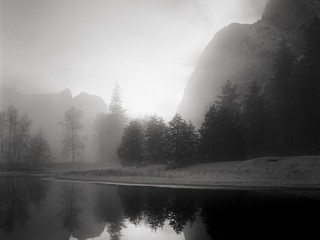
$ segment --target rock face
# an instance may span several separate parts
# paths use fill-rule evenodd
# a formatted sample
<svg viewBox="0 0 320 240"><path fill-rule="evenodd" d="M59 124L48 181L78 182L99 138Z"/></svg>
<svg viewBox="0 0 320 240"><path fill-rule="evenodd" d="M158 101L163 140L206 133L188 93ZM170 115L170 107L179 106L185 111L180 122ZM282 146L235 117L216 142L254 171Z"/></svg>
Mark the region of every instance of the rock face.
<svg viewBox="0 0 320 240"><path fill-rule="evenodd" d="M201 124L205 113L220 93L221 87L228 79L233 83L238 85L238 91L241 95L245 94L251 81L256 81L264 87L273 74L273 60L282 39L286 41L297 58L302 55L303 45L303 40L302 33L311 18L320 13L320 1L316 0L270 0L266 6L262 19L252 25L234 23L219 31L214 38L205 49L199 61L198 65L190 78L180 105L177 111L187 120L191 120L198 128Z"/></svg>
<svg viewBox="0 0 320 240"><path fill-rule="evenodd" d="M85 143L85 148L83 153L79 159L81 161L87 161L91 162L95 160L94 137L94 120L98 112L107 112L107 107L103 99L99 97L85 93L81 93L77 96L73 97L70 89L66 89L59 93L37 94L22 94L10 89L3 89L1 96L1 109L4 110L8 105L13 105L18 109L20 113L27 113L29 117L33 122L32 127L32 131L35 132L40 129L45 137L48 139L51 149L56 161L68 161L61 155L63 129L59 124L62 120L65 112L69 107L74 106L83 112L83 116L82 121L84 128L82 132L83 140Z"/></svg>

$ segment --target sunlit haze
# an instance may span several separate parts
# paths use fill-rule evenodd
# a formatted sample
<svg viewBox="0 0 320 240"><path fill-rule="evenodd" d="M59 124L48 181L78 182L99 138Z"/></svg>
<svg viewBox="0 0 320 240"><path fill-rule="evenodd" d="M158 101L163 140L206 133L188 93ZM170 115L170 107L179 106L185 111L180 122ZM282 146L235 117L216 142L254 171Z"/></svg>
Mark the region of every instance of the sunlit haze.
<svg viewBox="0 0 320 240"><path fill-rule="evenodd" d="M184 89L202 51L218 30L233 22L252 23L261 17L266 0L147 0L1 0L1 42L3 63L1 80L6 84L26 93L58 92L69 87L74 95L85 92L103 97L105 101L109 102L113 86L117 82L121 85L123 102L130 116L140 116L153 113L159 114L167 120L173 116L181 100Z"/></svg>

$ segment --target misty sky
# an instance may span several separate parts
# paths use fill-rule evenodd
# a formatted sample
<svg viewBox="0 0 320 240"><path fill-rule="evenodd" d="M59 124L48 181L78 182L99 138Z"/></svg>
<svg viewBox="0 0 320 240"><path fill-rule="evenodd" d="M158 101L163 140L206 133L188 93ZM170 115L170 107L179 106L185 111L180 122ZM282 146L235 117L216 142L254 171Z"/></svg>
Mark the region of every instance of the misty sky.
<svg viewBox="0 0 320 240"><path fill-rule="evenodd" d="M75 95L83 91L101 96L108 104L115 81L121 85L124 104L131 116L136 116L148 113L156 113L167 119L172 117L181 101L184 89L202 51L218 30L232 22L251 23L260 19L267 0L0 0L0 33L2 72L1 77L2 83L16 88L27 93L40 92L57 92L69 87Z"/></svg>

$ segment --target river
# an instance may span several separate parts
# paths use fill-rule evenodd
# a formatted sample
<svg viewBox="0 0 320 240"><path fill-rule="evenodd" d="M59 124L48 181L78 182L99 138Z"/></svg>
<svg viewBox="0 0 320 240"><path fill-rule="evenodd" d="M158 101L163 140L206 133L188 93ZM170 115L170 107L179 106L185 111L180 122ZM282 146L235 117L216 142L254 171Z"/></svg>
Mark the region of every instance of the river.
<svg viewBox="0 0 320 240"><path fill-rule="evenodd" d="M227 239L289 239L295 237L320 239L318 228L320 212L320 191L274 190L218 190L172 189L167 188L145 187L114 186L90 183L76 183L59 181L45 180L35 177L0 177L0 240L63 240L72 239L85 240L89 239L104 240L142 240L146 239L171 240L181 239L192 240Z"/></svg>

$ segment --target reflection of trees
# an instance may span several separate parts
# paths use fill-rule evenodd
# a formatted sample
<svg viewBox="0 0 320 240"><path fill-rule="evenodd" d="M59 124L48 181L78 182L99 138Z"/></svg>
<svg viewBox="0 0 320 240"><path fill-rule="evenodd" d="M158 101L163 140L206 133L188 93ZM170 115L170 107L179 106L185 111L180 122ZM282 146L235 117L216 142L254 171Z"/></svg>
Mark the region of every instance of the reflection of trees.
<svg viewBox="0 0 320 240"><path fill-rule="evenodd" d="M81 223L80 223L79 219L79 215L82 211L80 207L77 206L76 191L74 183L73 182L72 184L65 186L61 195L62 199L62 207L63 205L61 212L57 215L61 216L63 223L63 227L68 231L71 233L76 229L78 229Z"/></svg>
<svg viewBox="0 0 320 240"><path fill-rule="evenodd" d="M110 240L120 240L122 235L121 230L122 232L122 230L125 226L123 222L123 220L121 220L121 221L109 223L108 226L107 230L110 236Z"/></svg>
<svg viewBox="0 0 320 240"><path fill-rule="evenodd" d="M146 200L145 217L146 222L149 224L150 228L154 230L155 232L158 228L162 228L167 218L167 212L168 208L166 195L163 190L164 189L159 189L159 193L158 195L158 191L149 191L145 196Z"/></svg>
<svg viewBox="0 0 320 240"><path fill-rule="evenodd" d="M93 213L98 224L104 223L107 224L107 230L110 236L110 240L120 240L122 235L121 231L125 227L123 214L122 211L120 203L119 205L119 200L116 192L112 192L115 188L98 188L98 192L96 196L96 203L93 210Z"/></svg>
<svg viewBox="0 0 320 240"><path fill-rule="evenodd" d="M28 177L30 178L12 177L1 177L0 180L0 228L7 234L12 233L17 223L23 226L28 219L29 215L28 208L30 204L39 205L46 196L46 188L43 182L36 178Z"/></svg>
<svg viewBox="0 0 320 240"><path fill-rule="evenodd" d="M137 224L142 220L150 226L155 231L159 228L163 227L165 221L169 221L169 225L178 233L181 233L187 222L191 222L195 220L196 213L198 212L196 205L196 199L187 191L172 189L137 188L127 187L119 187L118 190L123 207L124 213L131 223Z"/></svg>
<svg viewBox="0 0 320 240"><path fill-rule="evenodd" d="M122 208L125 215L132 224L137 225L139 224L142 219L143 215L143 211L145 207L145 203L143 197L143 188L128 188L118 187L118 192L121 198Z"/></svg>
<svg viewBox="0 0 320 240"><path fill-rule="evenodd" d="M194 222L195 220L196 214L198 211L194 197L187 196L182 192L178 192L177 194L172 197L169 201L168 217L169 221L169 225L174 229L176 233L180 233L182 232L185 225L190 221L190 222Z"/></svg>

